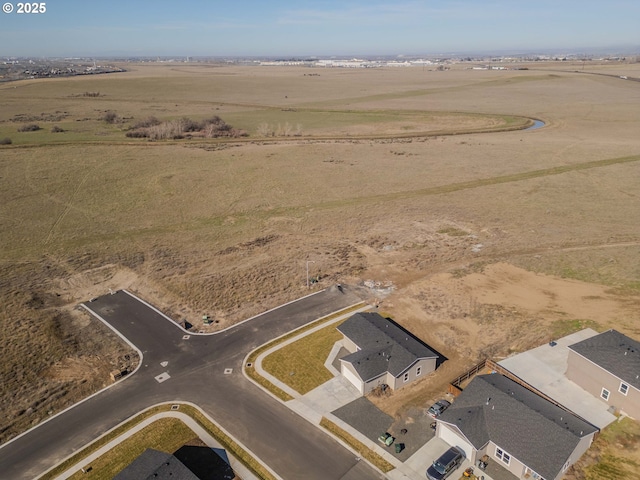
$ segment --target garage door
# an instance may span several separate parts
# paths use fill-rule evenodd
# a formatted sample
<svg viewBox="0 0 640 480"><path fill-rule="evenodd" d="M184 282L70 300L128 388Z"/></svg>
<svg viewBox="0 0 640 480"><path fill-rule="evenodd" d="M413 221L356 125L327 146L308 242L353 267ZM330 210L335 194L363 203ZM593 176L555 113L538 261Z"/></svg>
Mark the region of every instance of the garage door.
<svg viewBox="0 0 640 480"><path fill-rule="evenodd" d="M459 435L444 424L440 423L438 426L438 436L447 443L452 446L456 446L463 451L466 458L470 460L473 458L472 454L474 450L472 446L469 442L465 440Z"/></svg>
<svg viewBox="0 0 640 480"><path fill-rule="evenodd" d="M342 375L352 383L358 390L362 395L363 392L363 387L362 383L358 377L356 375L343 365L341 369Z"/></svg>

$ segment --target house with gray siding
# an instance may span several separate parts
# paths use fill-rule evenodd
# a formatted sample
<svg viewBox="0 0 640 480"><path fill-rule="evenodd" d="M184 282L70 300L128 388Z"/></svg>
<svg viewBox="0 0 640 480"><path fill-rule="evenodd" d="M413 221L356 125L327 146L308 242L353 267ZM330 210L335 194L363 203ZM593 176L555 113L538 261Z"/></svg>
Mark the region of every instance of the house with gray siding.
<svg viewBox="0 0 640 480"><path fill-rule="evenodd" d="M640 342L633 339L615 330L610 330L569 346L569 353L566 377L602 401L611 406L613 410L621 410L635 419L640 419Z"/></svg>
<svg viewBox="0 0 640 480"><path fill-rule="evenodd" d="M342 375L355 385L363 396L384 383L393 389L399 389L427 375L435 370L439 355L418 339L391 320L376 313L362 312L353 315L337 328L343 336L343 345L350 353L340 359Z"/></svg>
<svg viewBox="0 0 640 480"><path fill-rule="evenodd" d="M477 375L456 399L450 407L437 418L436 435L451 445L460 448L473 466L485 455L519 479L560 480L570 466L576 462L591 445L598 428L543 398L523 386L504 376L497 374Z"/></svg>

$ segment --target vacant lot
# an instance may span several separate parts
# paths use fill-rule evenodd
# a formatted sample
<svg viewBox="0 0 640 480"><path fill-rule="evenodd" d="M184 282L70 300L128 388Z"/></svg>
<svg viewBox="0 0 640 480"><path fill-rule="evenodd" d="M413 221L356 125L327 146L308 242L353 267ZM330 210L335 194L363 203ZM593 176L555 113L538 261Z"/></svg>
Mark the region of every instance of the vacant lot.
<svg viewBox="0 0 640 480"><path fill-rule="evenodd" d="M136 360L107 330L74 309L77 303L116 288L130 288L177 319L190 318L198 329L203 313L213 316L220 328L306 293L306 260L319 289L336 282L360 283L368 279L396 286L391 297L370 290L366 299L382 301L381 308L451 358L444 366L453 376L483 355L501 356L535 345L557 331L585 324L617 328L640 339L637 318L640 277L639 138L640 83L574 71L575 65L533 65L526 71L425 71L421 69L315 70L320 76L307 76L308 70L291 68L143 65L123 74L13 83L0 86L0 138L12 138L12 145L0 145L0 351L4 352L0 370L0 442L109 382L108 371ZM216 115L250 136L236 140L199 139L152 142L125 137L129 127L153 115L164 122L185 117L201 120ZM402 406L436 394L439 386L426 381L392 398L384 408L401 416ZM640 77L640 64L590 65L591 71ZM530 117L544 119L548 127L531 131L492 131L525 125ZM565 277L573 282L544 284L532 272ZM37 123L41 130L19 132L23 124Z"/></svg>

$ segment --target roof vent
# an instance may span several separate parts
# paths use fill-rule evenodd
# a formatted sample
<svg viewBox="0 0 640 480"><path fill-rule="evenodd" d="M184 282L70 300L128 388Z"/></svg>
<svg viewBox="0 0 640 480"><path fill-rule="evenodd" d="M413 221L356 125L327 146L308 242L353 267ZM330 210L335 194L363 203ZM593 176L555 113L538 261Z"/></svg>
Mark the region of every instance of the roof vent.
<svg viewBox="0 0 640 480"><path fill-rule="evenodd" d="M486 405L489 405L491 398L492 397L488 397L486 401Z"/></svg>

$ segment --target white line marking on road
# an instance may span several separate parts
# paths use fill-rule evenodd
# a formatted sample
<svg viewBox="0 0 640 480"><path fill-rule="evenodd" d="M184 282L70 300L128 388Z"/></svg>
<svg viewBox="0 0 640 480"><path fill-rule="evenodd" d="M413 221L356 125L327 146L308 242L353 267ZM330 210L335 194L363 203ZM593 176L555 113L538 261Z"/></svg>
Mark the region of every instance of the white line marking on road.
<svg viewBox="0 0 640 480"><path fill-rule="evenodd" d="M163 373L153 378L159 383L161 383L169 379L170 377L170 376L167 372L163 372Z"/></svg>
<svg viewBox="0 0 640 480"><path fill-rule="evenodd" d="M224 374L227 375L232 374L233 370L232 368L227 368L224 370Z"/></svg>

